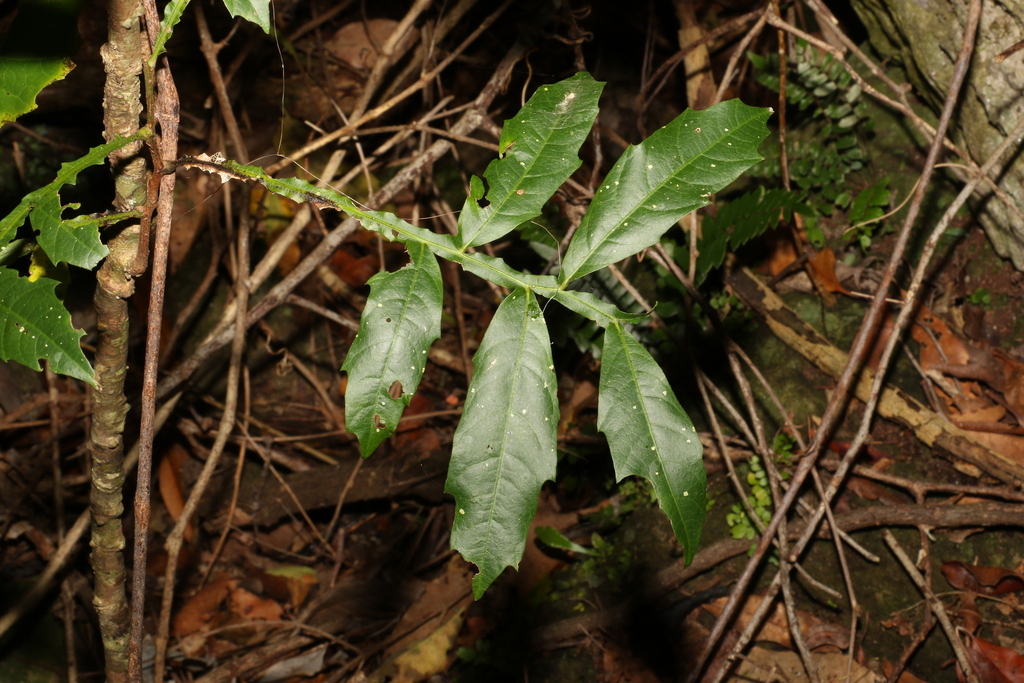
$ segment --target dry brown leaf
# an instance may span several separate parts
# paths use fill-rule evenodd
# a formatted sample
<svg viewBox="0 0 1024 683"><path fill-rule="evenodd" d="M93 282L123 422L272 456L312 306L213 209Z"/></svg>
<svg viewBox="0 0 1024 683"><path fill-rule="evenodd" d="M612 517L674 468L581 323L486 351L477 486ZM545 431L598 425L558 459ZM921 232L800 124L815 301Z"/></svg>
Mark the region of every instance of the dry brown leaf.
<svg viewBox="0 0 1024 683"><path fill-rule="evenodd" d="M265 596L282 603L288 602L294 607L298 608L303 604L309 592L318 581L315 571L309 567L297 565L283 565L264 571L256 569L252 575L259 580L262 585L261 593Z"/></svg>
<svg viewBox="0 0 1024 683"><path fill-rule="evenodd" d="M432 401L421 392L417 392L412 398L409 405L404 412L393 439L395 448L407 453L417 455L439 449L441 445L440 439L436 430L426 425L425 420L413 419L407 419L416 415L433 411L435 408Z"/></svg>
<svg viewBox="0 0 1024 683"><path fill-rule="evenodd" d="M883 353L886 347L894 325L893 317L885 315L882 319L878 333L876 334L866 361L867 366L874 371L877 371Z"/></svg>
<svg viewBox="0 0 1024 683"><path fill-rule="evenodd" d="M979 533L983 533L985 529L981 527L972 527L974 528L946 529L939 530L936 532L943 535L956 545L962 543L971 536Z"/></svg>
<svg viewBox="0 0 1024 683"><path fill-rule="evenodd" d="M273 600L261 597L241 587L234 587L228 595L228 607L231 611L247 620L256 621L279 621L283 615L283 609L280 604Z"/></svg>
<svg viewBox="0 0 1024 683"><path fill-rule="evenodd" d="M456 556L449 561L444 574L425 584L420 597L404 612L400 621L392 632L399 634L406 634L389 646L384 653L385 659L405 649L415 642L424 638L441 626L454 609L464 608L472 602L472 585L473 569L460 557Z"/></svg>
<svg viewBox="0 0 1024 683"><path fill-rule="evenodd" d="M563 434L576 423L579 412L588 407L596 405L598 393L597 386L589 380L576 380L573 385L570 395L560 406L560 419L558 427L558 433Z"/></svg>
<svg viewBox="0 0 1024 683"><path fill-rule="evenodd" d="M984 622L984 620L977 605L977 594L972 592L967 592L962 595L960 601L960 606L957 612L957 616L963 620L963 628L972 634L977 632Z"/></svg>
<svg viewBox="0 0 1024 683"><path fill-rule="evenodd" d="M964 365L970 362L970 353L965 343L956 336L944 321L933 314L929 309L923 307L912 327L911 333L914 340L920 344L920 351L919 358L922 368L926 371L938 365L946 363ZM925 325L932 332L930 336L925 329ZM943 349L941 354L935 342Z"/></svg>
<svg viewBox="0 0 1024 683"><path fill-rule="evenodd" d="M879 501L889 505L896 505L905 504L907 501L887 487L866 478L855 476L850 476L846 485L849 490L864 499L868 500Z"/></svg>
<svg viewBox="0 0 1024 683"><path fill-rule="evenodd" d="M728 679L728 683L750 683L782 680L788 683L805 683L809 681L799 655L791 651L774 651L754 646L742 661L736 673ZM812 653L812 660L817 668L819 679L824 682L855 681L859 683L880 683L884 680L856 661L852 662L852 671L849 679L847 679L848 658L846 654L836 653Z"/></svg>
<svg viewBox="0 0 1024 683"><path fill-rule="evenodd" d="M239 582L225 577L211 582L187 601L172 619L172 630L173 634L180 637L195 633L207 626L211 620L221 612L221 606L224 601Z"/></svg>
<svg viewBox="0 0 1024 683"><path fill-rule="evenodd" d="M957 589L988 595L1000 595L1024 590L1024 576L1013 571L1000 567L969 565L958 561L944 562L941 571L951 586Z"/></svg>
<svg viewBox="0 0 1024 683"><path fill-rule="evenodd" d="M848 290L842 286L835 272L836 259L833 251L828 247L826 247L815 255L815 257L809 260L821 284L827 292L849 294Z"/></svg>
<svg viewBox="0 0 1024 683"><path fill-rule="evenodd" d="M765 239L771 246L771 251L768 262L768 270L770 275L774 276L780 273L791 264L797 260L797 252L795 247L789 237L778 237L775 230L770 233L766 234Z"/></svg>
<svg viewBox="0 0 1024 683"><path fill-rule="evenodd" d="M352 22L342 27L325 43L325 47L341 60L358 69L369 69L373 67L378 57L378 48L382 48L398 25L397 21L391 19L375 18L365 22L361 21Z"/></svg>
<svg viewBox="0 0 1024 683"><path fill-rule="evenodd" d="M897 683L926 683L926 682L907 671L903 671L900 676ZM890 676L894 668L893 664L886 659L883 659L882 665L883 671L887 679Z"/></svg>
<svg viewBox="0 0 1024 683"><path fill-rule="evenodd" d="M536 544L535 527L540 526L548 526L563 531L578 522L579 518L577 512L563 513L558 509L554 496L546 491L541 491L537 512L529 528L525 552L518 568L517 585L520 594L526 595L544 578L565 563L546 554Z"/></svg>
<svg viewBox="0 0 1024 683"><path fill-rule="evenodd" d="M788 620L781 602L776 604L753 639L755 641L770 641L788 648L793 648ZM760 605L762 600L761 595L752 595L746 600L741 611L735 620L735 629L743 631ZM811 629L821 623L817 618L799 609L797 613L800 624L801 632L806 639ZM729 598L721 598L704 606L705 610L718 617Z"/></svg>
<svg viewBox="0 0 1024 683"><path fill-rule="evenodd" d="M1003 392L1004 397L1011 411L1017 416L1019 421L1024 414L1024 365L1002 354L998 354L1006 366L1006 383Z"/></svg>
<svg viewBox="0 0 1024 683"><path fill-rule="evenodd" d="M642 658L636 656L622 645L614 641L601 642L601 661L603 674L600 679L601 683L659 683L659 678L649 667Z"/></svg>
<svg viewBox="0 0 1024 683"><path fill-rule="evenodd" d="M881 621L881 625L887 629L895 628L898 634L903 637L909 637L916 631L916 626L901 614L897 614L889 619Z"/></svg>
<svg viewBox="0 0 1024 683"><path fill-rule="evenodd" d="M1024 683L1024 656L1012 650L981 639L974 636L967 635L964 639L968 658L979 678L986 683Z"/></svg>
<svg viewBox="0 0 1024 683"><path fill-rule="evenodd" d="M999 422L1006 414L1006 409L1000 405L996 404L990 406L971 411L961 413L958 418L961 422Z"/></svg>
<svg viewBox="0 0 1024 683"><path fill-rule="evenodd" d="M967 431L971 439L976 441L996 452L1004 456L1017 462L1024 462L1024 436L975 431Z"/></svg>
<svg viewBox="0 0 1024 683"><path fill-rule="evenodd" d="M158 483L161 497L168 512L174 522L178 521L185 504L185 498L181 482L181 469L189 456L187 450L177 443L173 443L163 456L158 469ZM185 542L191 542L194 532L191 520L186 526L184 533Z"/></svg>
<svg viewBox="0 0 1024 683"><path fill-rule="evenodd" d="M180 175L174 194L173 220L168 248L168 270L171 275L175 274L188 255L201 229L205 224L205 211L203 207L215 190L211 185L215 182L210 174L192 170Z"/></svg>
<svg viewBox="0 0 1024 683"><path fill-rule="evenodd" d="M379 271L379 260L376 254L372 253L359 257L353 256L344 247L337 249L332 257L332 268L334 273L347 284L353 287L363 287L369 279Z"/></svg>

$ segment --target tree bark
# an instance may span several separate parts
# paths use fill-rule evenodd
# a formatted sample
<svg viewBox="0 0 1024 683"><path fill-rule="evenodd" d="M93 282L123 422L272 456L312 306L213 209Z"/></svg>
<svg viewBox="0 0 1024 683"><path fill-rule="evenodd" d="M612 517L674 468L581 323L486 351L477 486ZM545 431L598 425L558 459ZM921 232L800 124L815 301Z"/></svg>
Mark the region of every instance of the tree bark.
<svg viewBox="0 0 1024 683"><path fill-rule="evenodd" d="M110 253L98 271L94 302L97 314L99 335L95 363L96 387L93 396L93 417L90 448L93 460L91 496L92 536L91 560L95 578L94 602L98 615L105 657L107 683L122 683L128 676L129 611L126 594L122 492L125 479L123 429L129 407L124 393L129 326L127 299L135 291L131 267L138 251L139 229L137 225L124 230L108 244ZM136 0L110 0L108 7L108 42L100 49L105 68L104 109L105 136L109 141L118 135L130 136L138 131L141 111L142 36L140 22L142 7ZM126 146L109 156L115 179L115 207L124 212L145 206L147 169L140 142Z"/></svg>

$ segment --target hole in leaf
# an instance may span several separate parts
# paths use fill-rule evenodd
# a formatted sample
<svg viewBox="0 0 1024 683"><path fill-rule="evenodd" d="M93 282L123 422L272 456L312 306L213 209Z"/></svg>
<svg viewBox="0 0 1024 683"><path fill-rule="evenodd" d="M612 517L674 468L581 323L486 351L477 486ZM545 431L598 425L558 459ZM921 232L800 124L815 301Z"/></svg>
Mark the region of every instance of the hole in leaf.
<svg viewBox="0 0 1024 683"><path fill-rule="evenodd" d="M490 204L486 197L489 190L486 180L474 175L471 179L471 188L470 192L471 196L476 202L480 208L487 208Z"/></svg>
<svg viewBox="0 0 1024 683"><path fill-rule="evenodd" d="M395 380L392 384L389 389L389 396L393 399L397 400L401 398L403 393L403 385L399 380Z"/></svg>
<svg viewBox="0 0 1024 683"><path fill-rule="evenodd" d="M373 421L375 428L380 429L385 428L386 424L381 418L380 414L374 414Z"/></svg>
<svg viewBox="0 0 1024 683"><path fill-rule="evenodd" d="M386 322L390 323L393 320L390 317L388 318L386 318Z"/></svg>

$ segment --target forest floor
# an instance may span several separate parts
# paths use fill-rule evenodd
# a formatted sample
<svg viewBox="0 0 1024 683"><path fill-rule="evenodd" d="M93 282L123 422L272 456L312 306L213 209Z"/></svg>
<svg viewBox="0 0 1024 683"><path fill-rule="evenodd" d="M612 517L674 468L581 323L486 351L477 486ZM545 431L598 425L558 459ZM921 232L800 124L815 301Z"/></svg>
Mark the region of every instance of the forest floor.
<svg viewBox="0 0 1024 683"><path fill-rule="evenodd" d="M690 567L646 480L617 480L597 423L600 349L585 321L556 306L549 311L559 385L558 478L544 486L519 571L507 570L479 601L472 598L474 568L449 547L455 505L443 489L453 438L467 394L471 360L500 302L494 287L454 266L446 269L443 330L397 432L366 460L345 427L346 374L339 372L355 334L373 274L405 265L405 249L359 227L279 305L249 330L236 427L188 531L176 568L165 678L177 681L393 681L660 681L690 677L779 497L774 487L796 474L830 400L881 277L928 149L920 141L895 132L891 114L862 98L856 131L857 164L817 115L789 107L790 174L806 213L788 210L700 283L704 311L654 256L620 263L621 280L605 283L604 297L621 307L659 304L635 333L660 361L703 441L709 498L702 542ZM808 663L822 680L958 681L960 656L1024 682L1022 481L1024 447L1024 276L996 254L977 221L963 208L941 239L915 315L896 352L869 436L783 593L772 588L789 551L769 550L703 674L712 681L765 596L776 601L728 680L806 681ZM551 3L515 2L439 76L418 83L426 41L430 65L447 55L497 8L463 0L457 21L436 2L373 88L374 106L414 82L418 94L385 111L355 137L325 147L280 171L316 181L333 158L334 184L359 201L368 200L436 140L452 140L451 150L402 187L384 209L438 232L449 232L471 184L496 154L500 129L538 85L564 79L582 67L607 84L595 133L581 151L585 164L538 218L493 246L514 267L539 272L623 149L675 118L704 87L719 84L760 3L718 0L695 4L695 18L664 1L642 7L601 0L570 15ZM266 166L343 124L373 80L379 50L410 3L286 2L276 4L277 43L249 24L236 31L222 7L206 9L233 108L252 162ZM56 555L61 537L88 508L90 391L84 383L0 363L0 614L14 607ZM258 263L298 215L304 229L278 258L253 303L289 274L343 218L256 190L244 193L196 170L179 171L161 352L163 378L181 368L228 311L237 259L233 244L241 213L252 221L252 263ZM77 69L46 91L36 112L0 129L0 214L100 139L105 10L95 1L82 12ZM156 438L143 659L151 677L167 564L164 544L215 442L226 390L227 349L202 362ZM0 681L67 681L70 662L78 680L103 680L103 648L96 625L87 542L62 559L53 589L0 640ZM168 50L182 102L182 155L229 149L190 8ZM517 37L531 45L470 136L450 135L451 126L488 84ZM813 471L827 487L863 420L867 391L848 402ZM142 280L132 305L127 444L136 440L148 284ZM752 190L781 188L776 117L763 162L715 200L719 207ZM724 95L758 106L778 106L770 65L760 70L745 60ZM65 297L88 350L96 339L92 273L71 271ZM915 235L926 235L960 187L942 174L930 186ZM77 185L84 211L105 211L110 189L106 170L97 168ZM794 542L821 501L820 490L806 484L787 522ZM866 365L875 369L900 307L887 308ZM662 240L685 271L688 218ZM775 31L761 29L746 49L766 60L777 50ZM696 62L679 49L723 25ZM750 357L743 385L732 372L740 363L724 332ZM912 273L901 268L888 295L900 299ZM924 238L915 238L904 265L916 265ZM933 611L912 576L939 598ZM129 501L124 528L131 547L134 518ZM858 41L865 37L851 15L845 28ZM886 534L911 557L902 564ZM849 95L852 86L820 66ZM936 613L959 629L947 634Z"/></svg>

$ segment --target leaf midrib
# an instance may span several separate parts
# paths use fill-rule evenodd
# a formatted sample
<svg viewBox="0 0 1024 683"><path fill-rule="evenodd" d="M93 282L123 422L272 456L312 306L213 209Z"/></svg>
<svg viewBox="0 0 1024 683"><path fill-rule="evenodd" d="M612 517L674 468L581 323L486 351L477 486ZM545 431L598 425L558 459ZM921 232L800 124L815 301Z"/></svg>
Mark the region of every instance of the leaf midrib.
<svg viewBox="0 0 1024 683"><path fill-rule="evenodd" d="M396 332L392 335L385 358L385 362L378 380L374 405L374 413L378 402L386 392L388 399L395 401L390 395L390 384L387 390L381 390L385 383L385 372L390 365L392 357L395 352L395 347L401 337L398 333L401 327L406 322L411 296L404 296L401 311L401 315L396 326ZM414 260L413 267L413 276L406 292L415 292L415 284L419 281L422 274L421 268ZM397 430L397 422L393 428ZM403 387L403 396L405 393L405 387Z"/></svg>
<svg viewBox="0 0 1024 683"><path fill-rule="evenodd" d="M506 455L506 446L512 411L512 406L520 378L520 374L516 371L513 375L513 381L509 396L501 431L501 447L497 474L492 492L491 501L488 512L487 529L483 546L486 550L490 548L490 541L494 525L493 520L497 507L498 489L501 484ZM530 291L524 288L524 293L526 309L520 328L518 350L514 367L519 369L525 347L526 332L529 325L529 316L528 312Z"/></svg>
<svg viewBox="0 0 1024 683"><path fill-rule="evenodd" d="M656 458L660 470L665 478L667 491L672 500L673 506L676 511L681 509L668 475L660 444L654 433L650 416L645 400L645 396L642 391L629 345L623 337L622 344L625 353L630 375L638 397L638 403L642 408L646 427L652 443L655 448ZM614 330L621 336L627 334L623 327L615 324Z"/></svg>
<svg viewBox="0 0 1024 683"><path fill-rule="evenodd" d="M661 189L671 180L675 178L699 159L705 156L710 150L725 140L733 131L723 131L719 138L709 145L702 151L688 160L680 166L640 200L629 213L614 222L615 224L597 243L594 247L589 250L584 258L580 261L580 265L562 282L562 289L573 280L581 276L577 274L586 267L593 256L610 238L615 232L615 228L634 216L651 196ZM738 125L736 131L737 132L755 120L760 113L760 112ZM649 138L633 148L643 148ZM583 231L578 230L577 234Z"/></svg>
<svg viewBox="0 0 1024 683"><path fill-rule="evenodd" d="M549 134L543 138L543 143L539 146L538 151L528 165L520 166L522 170L514 186L520 185L532 169L538 165L542 155L541 150L545 149L554 135L554 130L561 130L565 121L570 115L567 107L567 112L557 116L556 120L559 125L551 128ZM510 203L515 195L513 191L511 191L496 204L492 204L495 208L480 225L478 229L466 240L464 246L460 249L460 253L466 253L466 249L470 248L475 240L484 229L501 214L500 210Z"/></svg>

